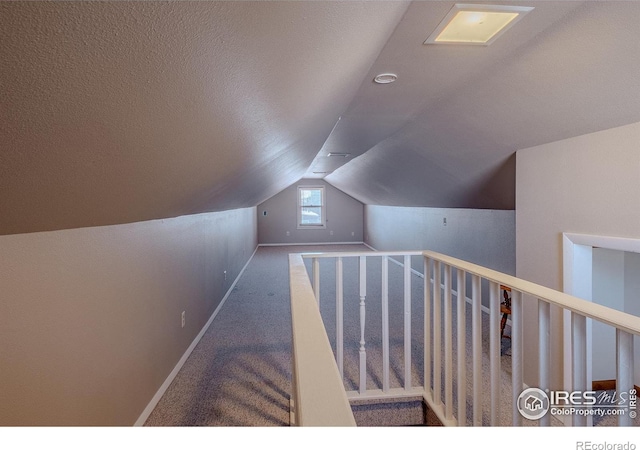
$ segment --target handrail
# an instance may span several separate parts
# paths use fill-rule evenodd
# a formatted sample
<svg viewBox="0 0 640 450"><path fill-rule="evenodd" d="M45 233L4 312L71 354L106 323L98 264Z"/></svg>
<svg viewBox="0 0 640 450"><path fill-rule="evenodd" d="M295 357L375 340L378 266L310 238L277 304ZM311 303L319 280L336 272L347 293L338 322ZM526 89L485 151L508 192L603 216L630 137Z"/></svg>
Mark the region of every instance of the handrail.
<svg viewBox="0 0 640 450"><path fill-rule="evenodd" d="M424 251L400 251L375 251L367 252L360 251L352 252L311 252L299 253L304 258L327 258L348 257L371 256L422 256Z"/></svg>
<svg viewBox="0 0 640 450"><path fill-rule="evenodd" d="M292 351L293 387L293 407L295 414L295 426L357 426L336 363L304 264L302 257L298 254L289 254L291 308L293 347Z"/></svg>
<svg viewBox="0 0 640 450"><path fill-rule="evenodd" d="M551 304L571 313L571 341L569 359L564 366L573 379L571 385L564 388L579 391L588 390L587 317L616 328L616 386L621 391L633 389L633 335L640 335L640 321L638 317L453 257L431 251L374 251L370 252L343 252L309 253L290 255L292 305L299 286L293 284L294 266L306 299L304 312L298 310L294 319L294 334L298 325L298 314L314 314L314 329L312 339L321 340L326 353L322 356L331 372L330 381L338 396L343 402L344 388L340 389L340 368L345 362L341 349L344 344L343 291L343 259L353 257L358 261L356 278L359 282L359 382L358 390L346 393L347 399L390 399L421 393L428 406L444 425L482 425L487 417L492 425L500 425L502 382L500 321L505 320L500 307L500 289L509 289L511 293L511 375L512 397L509 401L513 426L521 426L523 417L530 418L521 410L520 396L526 386L523 379L524 359L537 352L538 390L550 389L552 336L550 332ZM404 315L404 361L403 388L391 388L389 381L389 260L403 266L402 275L395 273L395 280L403 279L402 300ZM411 273L423 277L424 331L423 386L412 385L411 324ZM335 258L336 282L336 364L318 309L320 302L320 261L324 258ZM370 301L381 302L380 316L372 320L381 321L382 377L378 386L367 387L367 344L364 331L368 318L366 307ZM470 361L459 353L457 360L453 360L453 296L456 296L457 330L470 326L472 351ZM537 320L531 324L538 329L538 349L524 349L524 323L523 318L524 296L531 297L531 304L537 307ZM380 296L367 300L367 277L367 259L380 257ZM483 406L484 386L482 375L485 356L489 359L489 378L490 417L486 416ZM482 300L489 300L489 352L483 350ZM469 370L473 374L472 417L467 418L465 373ZM592 425L591 420L578 413L566 418L569 425ZM412 268L412 256L420 256L423 261L422 274ZM632 414L618 415L618 425L631 425ZM467 347L465 334L457 331L457 348ZM313 373L318 371L318 362L314 355L306 363ZM538 417L540 426L551 425L551 413ZM466 325L466 305L467 301L472 305L470 324ZM311 259L311 275L307 274L303 259ZM297 360L294 364L294 375L304 366ZM456 412L453 404L454 384L458 399ZM300 348L295 348L295 358L299 357ZM400 308L396 292L395 308ZM314 407L317 400L304 404ZM488 281L488 293L482 284ZM296 374L294 384L299 381Z"/></svg>
<svg viewBox="0 0 640 450"><path fill-rule="evenodd" d="M431 251L423 251L422 254L427 257L436 259L454 267L458 267L468 273L480 276L485 279L510 287L520 292L543 300L549 303L612 326L616 328L635 335L640 335L640 320L636 316L616 310L561 292L509 275L452 257Z"/></svg>
<svg viewBox="0 0 640 450"><path fill-rule="evenodd" d="M472 263L433 251L399 251L352 252L302 253L302 258L326 258L368 256L393 256L406 255L431 257L454 267L458 267L468 273L478 275L487 280L509 286L525 294L540 298L549 303L612 326L633 334L640 335L640 322L636 316L609 308L559 291Z"/></svg>

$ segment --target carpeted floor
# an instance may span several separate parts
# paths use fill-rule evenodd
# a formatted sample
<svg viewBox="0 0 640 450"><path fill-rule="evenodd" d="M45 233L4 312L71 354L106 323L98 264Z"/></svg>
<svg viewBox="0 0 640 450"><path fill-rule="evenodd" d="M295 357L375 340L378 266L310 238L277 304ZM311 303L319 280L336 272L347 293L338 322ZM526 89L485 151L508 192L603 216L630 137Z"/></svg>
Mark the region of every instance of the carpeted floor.
<svg viewBox="0 0 640 450"><path fill-rule="evenodd" d="M291 368L291 331L288 280L288 253L306 251L327 251L327 246L307 247L260 247L218 314L146 422L145 426L288 426ZM331 246L331 250L364 250L363 246Z"/></svg>
<svg viewBox="0 0 640 450"><path fill-rule="evenodd" d="M382 389L382 372L381 257L369 257L367 261L367 285L365 338L367 354L367 389ZM358 390L359 376L358 354L360 335L357 259L353 258L344 259L344 364L345 384L346 390ZM391 388L404 387L404 301L403 266L389 262L389 275L390 382ZM422 386L424 378L422 361L424 336L423 278L413 274L411 282L411 318L412 386ZM321 261L321 313L332 345L335 350L335 261L326 259ZM511 375L510 339L502 339L501 376L502 391L499 420L501 426L512 425L511 400ZM490 426L490 404L489 339L489 315L483 312L482 328L483 344L483 366L482 383L483 425ZM465 350L467 363L466 378L467 406L466 410L467 424L472 425L472 370L471 305L467 304L465 311L466 319L465 335L467 344ZM453 381L453 414L457 417L457 372L455 363L458 350L455 337L457 333L455 305L452 316L453 330L453 358L454 364ZM400 410L384 415L389 406L379 408L380 413L377 417L359 410L360 414L367 417L367 425L386 425ZM536 426L539 422L523 420L524 426ZM406 405L402 405L402 413L408 413ZM551 424L558 426L562 424L554 419ZM413 416L417 414L418 406L413 409ZM441 384L444 390L444 372ZM510 331L508 326L505 331L506 336ZM444 349L442 349L442 361L444 361ZM457 304L455 296L451 303Z"/></svg>
<svg viewBox="0 0 640 450"><path fill-rule="evenodd" d="M288 280L288 253L326 251L368 251L363 245L260 247L217 316L146 422L145 426L289 426L289 400L291 389L291 331ZM367 352L367 388L381 388L382 366L380 257L367 259L367 302L365 336ZM356 259L344 259L344 356L345 388L355 391L358 381L358 352L360 336ZM402 267L389 263L390 356L391 364L390 377L391 387L403 387L404 362L403 355L403 288ZM363 404L352 407L358 426L418 425L425 418L422 402L400 402L392 404ZM412 279L412 385L423 385L423 327L422 278L414 275ZM321 313L332 345L335 349L335 262L325 259L321 264ZM511 425L510 341L504 338L501 362L503 391L500 425ZM488 316L483 313L483 425L489 425ZM467 367L467 418L471 425L471 368ZM467 361L471 360L470 332L471 308L467 306ZM524 421L524 425L537 425L537 422ZM552 425L561 424L554 419ZM454 403L456 386L454 380Z"/></svg>

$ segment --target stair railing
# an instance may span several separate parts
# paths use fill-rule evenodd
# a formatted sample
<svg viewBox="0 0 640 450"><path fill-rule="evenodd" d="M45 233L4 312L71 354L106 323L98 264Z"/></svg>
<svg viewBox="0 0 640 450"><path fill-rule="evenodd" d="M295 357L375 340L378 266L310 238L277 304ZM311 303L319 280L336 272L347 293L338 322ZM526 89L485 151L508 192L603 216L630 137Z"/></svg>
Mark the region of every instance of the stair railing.
<svg viewBox="0 0 640 450"><path fill-rule="evenodd" d="M586 385L587 361L587 320L597 320L616 329L616 379L618 392L634 392L633 375L633 337L640 334L640 318L474 264L431 251L394 252L339 252L290 255L292 316L294 331L294 374L296 413L331 403L325 413L334 418L345 416L345 421L353 420L347 412L348 399L392 399L421 396L443 425L508 425L500 421L501 396L504 391L501 381L501 286L511 290L511 425L522 425L522 393L525 389L523 367L525 358L537 359L538 391L551 391L551 346L563 344L551 341L551 306L555 306L572 314L572 391L587 391L592 388ZM358 346L359 385L356 391L344 392L344 278L343 265L347 258L357 259L360 327ZM367 260L381 258L381 299L382 323L382 379L380 388L367 386L366 306L373 300L367 298ZM392 388L390 382L389 317L389 262L403 266L404 312L403 387ZM417 386L412 379L411 284L416 275L422 278L424 297L424 344L423 348L424 386ZM320 292L320 259L335 259L336 281L336 322L335 359L319 312ZM490 406L486 423L483 411L482 342L483 285L488 293L489 335L489 392ZM536 330L538 348L535 355L524 342L523 309L526 301L537 310ZM471 359L466 358L465 351L458 351L454 362L453 342L456 338L457 349L466 349L465 335L467 302L471 304ZM630 425L635 414L630 410L618 416L618 425ZM586 415L571 416L573 425L587 425ZM539 426L551 425L551 414L546 414L539 419ZM412 268L412 256L422 259L421 271ZM471 398L467 399L467 370L471 372ZM308 389L315 392L317 399L305 401L304 392ZM311 281L307 275L303 259L311 260ZM455 337L453 324L454 307L457 318ZM467 418L467 402L471 403L471 417ZM302 415L296 423L306 424ZM454 383L456 387L456 401L454 405ZM466 296L468 284L471 297ZM454 381L454 363L457 376Z"/></svg>

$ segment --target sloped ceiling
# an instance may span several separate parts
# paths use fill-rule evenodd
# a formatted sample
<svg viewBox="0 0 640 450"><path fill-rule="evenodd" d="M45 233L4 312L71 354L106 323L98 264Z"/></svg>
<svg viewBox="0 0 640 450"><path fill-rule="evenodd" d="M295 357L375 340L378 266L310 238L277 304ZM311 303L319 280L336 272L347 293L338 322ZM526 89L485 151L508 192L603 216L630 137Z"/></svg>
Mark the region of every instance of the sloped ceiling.
<svg viewBox="0 0 640 450"><path fill-rule="evenodd" d="M269 1L115 2L0 2L0 234L7 234L122 223L257 205L303 177L321 177L366 204L511 209L515 203L515 151L522 148L640 121L640 2L516 1L536 8L489 47L422 45L426 38L453 6L454 2L344 1ZM381 86L371 81L380 72L398 73L397 83ZM327 152L351 152L350 158L327 158Z"/></svg>
<svg viewBox="0 0 640 450"><path fill-rule="evenodd" d="M323 152L352 152L350 160L326 176L327 181L367 204L508 209L515 209L515 150L640 121L640 26L640 2L543 2L516 2L536 8L488 47L468 46L423 45L424 41L450 9L453 3L433 2L414 2L370 70L357 95L325 144ZM390 85L375 85L372 80L376 73L397 72L399 81ZM329 159L321 153L314 162L314 171Z"/></svg>
<svg viewBox="0 0 640 450"><path fill-rule="evenodd" d="M401 2L251 2L241 1L147 2L0 2L0 234L7 234L122 223L257 205L302 177L329 134L338 116L345 111L362 81L409 4Z"/></svg>

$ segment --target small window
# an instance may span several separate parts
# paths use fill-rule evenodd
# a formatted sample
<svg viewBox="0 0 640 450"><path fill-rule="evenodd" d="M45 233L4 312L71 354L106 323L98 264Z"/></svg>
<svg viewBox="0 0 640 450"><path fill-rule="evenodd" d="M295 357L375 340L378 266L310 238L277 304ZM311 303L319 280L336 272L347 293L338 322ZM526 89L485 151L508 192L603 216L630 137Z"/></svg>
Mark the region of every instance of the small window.
<svg viewBox="0 0 640 450"><path fill-rule="evenodd" d="M298 228L325 228L325 220L324 187L313 187L307 186L305 187L298 187Z"/></svg>

